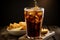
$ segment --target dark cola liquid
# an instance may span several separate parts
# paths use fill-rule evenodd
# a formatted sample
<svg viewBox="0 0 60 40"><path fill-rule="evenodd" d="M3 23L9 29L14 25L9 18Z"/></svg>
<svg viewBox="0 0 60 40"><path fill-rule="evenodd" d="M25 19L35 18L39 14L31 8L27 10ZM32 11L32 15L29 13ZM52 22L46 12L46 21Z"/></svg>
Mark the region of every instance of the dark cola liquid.
<svg viewBox="0 0 60 40"><path fill-rule="evenodd" d="M30 37L35 37L40 36L40 27L42 16L42 11L25 11L25 17L27 25L27 35Z"/></svg>

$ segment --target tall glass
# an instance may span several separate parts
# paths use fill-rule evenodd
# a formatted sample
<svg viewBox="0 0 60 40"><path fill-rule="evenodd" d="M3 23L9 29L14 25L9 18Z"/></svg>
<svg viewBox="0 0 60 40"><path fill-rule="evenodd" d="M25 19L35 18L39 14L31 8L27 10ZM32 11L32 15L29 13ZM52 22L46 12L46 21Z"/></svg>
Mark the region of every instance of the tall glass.
<svg viewBox="0 0 60 40"><path fill-rule="evenodd" d="M35 38L39 38L40 36L41 29L43 20L44 14L44 8L40 8L30 7L31 8L28 7L26 8L24 8L24 12L25 20L27 25L26 29L27 27L26 31L27 37L32 39Z"/></svg>

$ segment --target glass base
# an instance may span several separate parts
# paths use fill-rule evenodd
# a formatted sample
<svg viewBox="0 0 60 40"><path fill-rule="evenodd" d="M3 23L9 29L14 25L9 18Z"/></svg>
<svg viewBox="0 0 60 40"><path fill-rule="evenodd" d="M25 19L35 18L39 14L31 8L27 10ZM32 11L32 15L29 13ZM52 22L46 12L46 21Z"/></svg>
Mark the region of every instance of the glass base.
<svg viewBox="0 0 60 40"><path fill-rule="evenodd" d="M40 38L40 36L36 37L31 37L27 36L28 39L37 40L41 39Z"/></svg>

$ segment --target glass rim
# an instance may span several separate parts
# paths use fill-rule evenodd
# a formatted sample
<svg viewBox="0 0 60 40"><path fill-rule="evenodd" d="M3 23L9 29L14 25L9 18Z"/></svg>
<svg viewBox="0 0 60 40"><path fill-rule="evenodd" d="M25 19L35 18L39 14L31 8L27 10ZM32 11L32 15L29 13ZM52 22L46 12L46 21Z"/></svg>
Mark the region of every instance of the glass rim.
<svg viewBox="0 0 60 40"><path fill-rule="evenodd" d="M35 7L26 7L25 6L24 11L29 11L27 10L31 11L29 10L33 11L35 10L31 9ZM39 9L37 10L36 11L40 10L39 11L43 11L44 13L44 8L43 7L39 7Z"/></svg>

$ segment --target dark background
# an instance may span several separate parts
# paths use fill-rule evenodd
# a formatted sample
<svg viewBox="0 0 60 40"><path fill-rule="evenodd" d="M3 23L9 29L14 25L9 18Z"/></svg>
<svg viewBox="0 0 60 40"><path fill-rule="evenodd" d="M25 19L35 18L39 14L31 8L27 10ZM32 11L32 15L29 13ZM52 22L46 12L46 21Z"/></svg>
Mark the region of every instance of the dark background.
<svg viewBox="0 0 60 40"><path fill-rule="evenodd" d="M34 6L33 3L34 5L33 0L2 0L1 2L0 0L1 4L1 8L0 6L1 10L0 17L0 25L1 27L9 25L11 23L17 22L17 23L21 21L24 21L24 13L23 15L24 11L24 8L28 6ZM59 24L60 19L59 16L60 18L59 12L60 14L60 11L59 2L60 4L59 0L37 0L38 4L38 6L43 7L45 9L45 13L43 14L45 14L44 18L43 25L53 25L60 26L60 22Z"/></svg>

